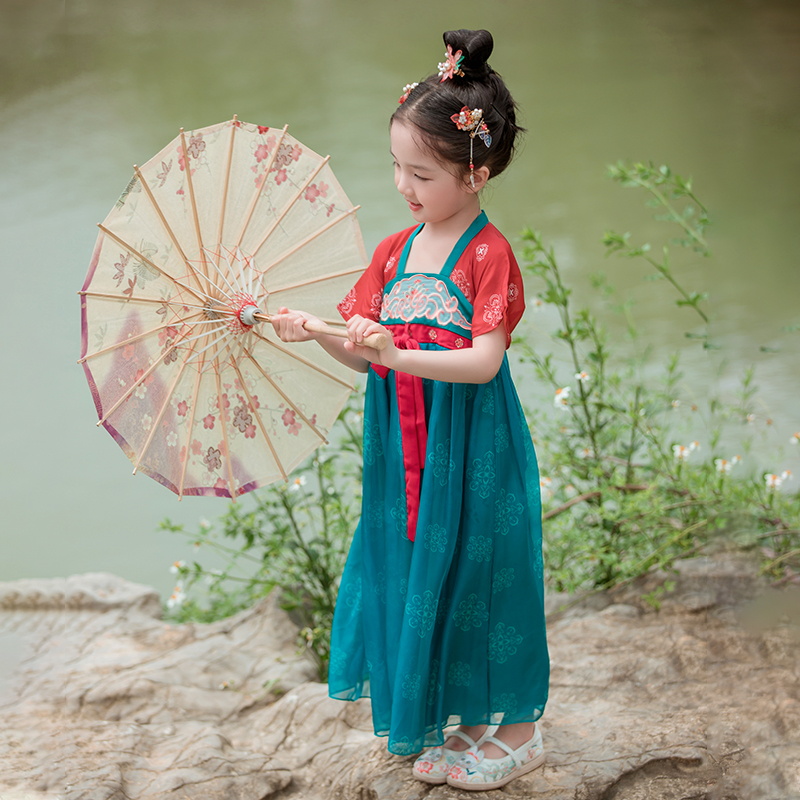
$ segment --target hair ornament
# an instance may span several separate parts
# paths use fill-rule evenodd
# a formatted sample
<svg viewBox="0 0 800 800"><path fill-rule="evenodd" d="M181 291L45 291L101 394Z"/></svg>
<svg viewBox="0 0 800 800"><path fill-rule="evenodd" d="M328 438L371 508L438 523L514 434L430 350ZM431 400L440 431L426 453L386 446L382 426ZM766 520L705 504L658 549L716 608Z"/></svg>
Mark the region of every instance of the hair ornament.
<svg viewBox="0 0 800 800"><path fill-rule="evenodd" d="M464 59L461 49L454 54L449 43L445 55L445 61L438 63L438 74L441 78L440 83L448 79L452 79L455 75L462 77L466 76L460 66Z"/></svg>
<svg viewBox="0 0 800 800"><path fill-rule="evenodd" d="M419 84L418 82L415 82L404 85L403 94L400 98L398 102L399 104L403 104L408 98L410 94Z"/></svg>
<svg viewBox="0 0 800 800"><path fill-rule="evenodd" d="M477 134L487 147L491 146L492 138L490 132L486 124L483 120L483 110L478 108L470 109L465 105L458 114L454 114L450 117L459 130L464 130L469 132L470 136L470 183L474 189L473 140Z"/></svg>

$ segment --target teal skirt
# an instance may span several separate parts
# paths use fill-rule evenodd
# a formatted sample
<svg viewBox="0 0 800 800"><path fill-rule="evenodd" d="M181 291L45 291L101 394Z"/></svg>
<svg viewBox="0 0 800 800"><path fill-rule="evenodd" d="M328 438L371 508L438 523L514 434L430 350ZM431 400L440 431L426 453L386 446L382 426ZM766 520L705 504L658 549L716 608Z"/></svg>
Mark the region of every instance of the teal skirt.
<svg viewBox="0 0 800 800"><path fill-rule="evenodd" d="M427 440L414 542L408 537L406 481L394 372L384 379L369 370L364 411L364 476L362 512L341 580L332 629L329 695L346 701L370 696L375 735L388 736L388 751L405 756L444 742L446 725L534 721L542 715L548 695L549 665L544 616L539 473L531 437L505 360L493 381L478 385L423 381ZM422 349L440 349L438 345L425 343Z"/></svg>

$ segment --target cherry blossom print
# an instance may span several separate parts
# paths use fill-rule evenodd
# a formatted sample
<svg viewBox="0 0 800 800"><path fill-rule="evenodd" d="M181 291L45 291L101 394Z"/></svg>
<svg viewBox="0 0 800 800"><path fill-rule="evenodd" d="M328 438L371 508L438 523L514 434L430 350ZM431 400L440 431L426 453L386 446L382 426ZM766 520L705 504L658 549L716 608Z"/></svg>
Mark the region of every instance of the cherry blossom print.
<svg viewBox="0 0 800 800"><path fill-rule="evenodd" d="M130 258L130 253L126 254L120 254L120 259L114 265L116 271L113 277L118 288L124 278L124 272Z"/></svg>
<svg viewBox="0 0 800 800"><path fill-rule="evenodd" d="M287 174L285 168L278 169L276 174L275 181L276 185L280 185L287 180Z"/></svg>
<svg viewBox="0 0 800 800"><path fill-rule="evenodd" d="M256 147L255 152L255 157L257 162L259 163L267 159L269 155L270 150L267 144L261 144Z"/></svg>
<svg viewBox="0 0 800 800"><path fill-rule="evenodd" d="M125 360L130 360L135 358L135 348L134 344L124 345L122 355Z"/></svg>
<svg viewBox="0 0 800 800"><path fill-rule="evenodd" d="M214 428L215 418L213 414L209 414L203 418L204 428L209 430Z"/></svg>
<svg viewBox="0 0 800 800"><path fill-rule="evenodd" d="M341 314L349 314L353 309L357 299L357 295L355 287L350 290L350 291L337 307Z"/></svg>
<svg viewBox="0 0 800 800"><path fill-rule="evenodd" d="M254 438L256 433L256 427L253 423L244 430L245 438Z"/></svg>
<svg viewBox="0 0 800 800"><path fill-rule="evenodd" d="M483 320L488 324L495 327L499 324L503 317L502 298L500 294L493 294L485 305L483 315Z"/></svg>
<svg viewBox="0 0 800 800"><path fill-rule="evenodd" d="M489 247L488 245L484 243L476 247L476 257L477 261L481 262L485 258L488 253Z"/></svg>
<svg viewBox="0 0 800 800"><path fill-rule="evenodd" d="M210 471L216 470L220 468L222 463L221 458L221 451L211 445L203 456L203 462Z"/></svg>
<svg viewBox="0 0 800 800"><path fill-rule="evenodd" d="M175 447L177 443L178 439L177 432L172 431L166 435L166 442L169 447Z"/></svg>
<svg viewBox="0 0 800 800"><path fill-rule="evenodd" d="M188 405L186 401L180 401L177 405L177 412L179 416L186 416L188 409Z"/></svg>
<svg viewBox="0 0 800 800"><path fill-rule="evenodd" d="M206 143L203 139L202 133L198 133L197 135L191 137L187 149L188 154L193 158L198 159L205 150L206 148Z"/></svg>
<svg viewBox="0 0 800 800"><path fill-rule="evenodd" d="M149 431L152 425L153 419L149 414L144 414L141 419L141 425L145 431Z"/></svg>
<svg viewBox="0 0 800 800"><path fill-rule="evenodd" d="M194 439L191 444L191 450L194 455L200 455L202 451L202 444L198 439Z"/></svg>
<svg viewBox="0 0 800 800"><path fill-rule="evenodd" d="M300 424L296 420L296 414L293 409L287 408L283 413L281 418L289 433L296 436L299 432L301 428Z"/></svg>
<svg viewBox="0 0 800 800"><path fill-rule="evenodd" d="M520 293L519 288L514 282L509 284L507 297L509 303L515 302L518 298Z"/></svg>
<svg viewBox="0 0 800 800"><path fill-rule="evenodd" d="M268 132L269 131L269 127L268 126L264 126L258 125L258 133L260 134L264 134Z"/></svg>
<svg viewBox="0 0 800 800"><path fill-rule="evenodd" d="M318 183L320 184L312 184L306 189L304 198L311 203L314 203L318 197L326 198L329 186L323 182Z"/></svg>
<svg viewBox="0 0 800 800"><path fill-rule="evenodd" d="M472 298L471 287L469 282L466 277L465 273L460 269L455 269L451 275L451 279L456 286L461 290L467 300L471 302Z"/></svg>
<svg viewBox="0 0 800 800"><path fill-rule="evenodd" d="M248 427L252 426L253 418L245 406L237 406L234 410L233 424L240 432L245 433Z"/></svg>
<svg viewBox="0 0 800 800"><path fill-rule="evenodd" d="M277 167L288 166L293 161L298 161L300 156L302 153L302 148L296 145L294 147L285 142L281 144L281 145L276 156L275 163Z"/></svg>

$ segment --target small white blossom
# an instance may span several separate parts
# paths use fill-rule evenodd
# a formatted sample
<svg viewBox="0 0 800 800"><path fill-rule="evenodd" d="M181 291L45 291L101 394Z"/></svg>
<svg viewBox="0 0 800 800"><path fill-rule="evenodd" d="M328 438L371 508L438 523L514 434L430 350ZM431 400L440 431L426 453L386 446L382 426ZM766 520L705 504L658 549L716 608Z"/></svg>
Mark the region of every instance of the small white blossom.
<svg viewBox="0 0 800 800"><path fill-rule="evenodd" d="M790 443L795 445L800 444L800 432L796 432L790 437L789 441Z"/></svg>
<svg viewBox="0 0 800 800"><path fill-rule="evenodd" d="M732 464L735 465L741 462L741 460L742 460L740 455L734 455L731 460Z"/></svg>
<svg viewBox="0 0 800 800"><path fill-rule="evenodd" d="M781 480L784 482L792 479L792 472L789 470L784 470L781 474Z"/></svg>
<svg viewBox="0 0 800 800"><path fill-rule="evenodd" d="M694 440L688 446L690 451L694 451L695 450L700 449L700 444L698 441Z"/></svg>
<svg viewBox="0 0 800 800"><path fill-rule="evenodd" d="M683 461L687 460L691 452L692 448L681 445L673 445L673 453L675 458L679 461Z"/></svg>
<svg viewBox="0 0 800 800"><path fill-rule="evenodd" d="M166 440L168 446L173 447L177 444L178 437L176 432L172 431L167 435Z"/></svg>
<svg viewBox="0 0 800 800"><path fill-rule="evenodd" d="M594 453L593 449L589 447L585 447L580 450L578 454L580 458L587 459L594 458Z"/></svg>
<svg viewBox="0 0 800 800"><path fill-rule="evenodd" d="M751 413L746 416L745 420L748 424L752 424L755 420L755 415Z"/></svg>
<svg viewBox="0 0 800 800"><path fill-rule="evenodd" d="M170 572L173 574L178 574L185 565L184 560L174 561L170 568Z"/></svg>
<svg viewBox="0 0 800 800"><path fill-rule="evenodd" d="M204 530L206 530L210 529L211 525L211 523L205 518L200 518L199 523L198 523L200 528Z"/></svg>
<svg viewBox="0 0 800 800"><path fill-rule="evenodd" d="M571 498L576 496L578 492L574 485L570 484L564 485L564 491L567 497Z"/></svg>
<svg viewBox="0 0 800 800"><path fill-rule="evenodd" d="M721 474L725 474L731 471L736 462L726 459L718 458L714 461L716 468L717 472Z"/></svg>
<svg viewBox="0 0 800 800"><path fill-rule="evenodd" d="M678 399L674 399L671 403L672 408L676 409L680 407L681 401Z"/></svg>
<svg viewBox="0 0 800 800"><path fill-rule="evenodd" d="M559 408L566 410L568 406L568 400L570 392L570 387L564 387L556 389L554 400L554 407Z"/></svg>
<svg viewBox="0 0 800 800"><path fill-rule="evenodd" d="M140 399L144 398L147 392L147 386L144 385L144 383L140 383L134 391L135 396Z"/></svg>
<svg viewBox="0 0 800 800"><path fill-rule="evenodd" d="M144 414L141 420L141 424L144 430L150 430L153 421L152 417L148 414Z"/></svg>
<svg viewBox="0 0 800 800"><path fill-rule="evenodd" d="M528 308L534 313L535 313L541 309L543 305L543 301L537 297Z"/></svg>
<svg viewBox="0 0 800 800"><path fill-rule="evenodd" d="M765 479L766 485L768 490L774 490L779 488L783 482L782 477L776 474L766 474Z"/></svg>
<svg viewBox="0 0 800 800"><path fill-rule="evenodd" d="M182 583L175 586L175 587L171 596L167 601L168 608L173 608L182 604L185 599L185 594Z"/></svg>
<svg viewBox="0 0 800 800"><path fill-rule="evenodd" d="M589 374L585 371L580 371L574 375L575 379L579 381L579 382L583 384L587 383L590 379Z"/></svg>
<svg viewBox="0 0 800 800"><path fill-rule="evenodd" d="M298 491L301 487L306 485L307 480L305 476L301 475L296 478L292 482L289 487L291 491Z"/></svg>

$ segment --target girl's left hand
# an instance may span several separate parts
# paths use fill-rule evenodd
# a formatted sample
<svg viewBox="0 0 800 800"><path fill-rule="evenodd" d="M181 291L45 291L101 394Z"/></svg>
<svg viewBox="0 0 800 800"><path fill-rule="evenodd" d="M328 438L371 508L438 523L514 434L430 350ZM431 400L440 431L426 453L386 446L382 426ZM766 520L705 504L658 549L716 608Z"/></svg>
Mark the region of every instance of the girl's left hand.
<svg viewBox="0 0 800 800"><path fill-rule="evenodd" d="M355 315L347 321L347 331L350 339L343 344L346 350L371 362L387 366L391 364L396 350L391 331L377 322L359 315ZM387 340L387 346L382 350L377 350L360 344L365 337L376 333L384 334Z"/></svg>

